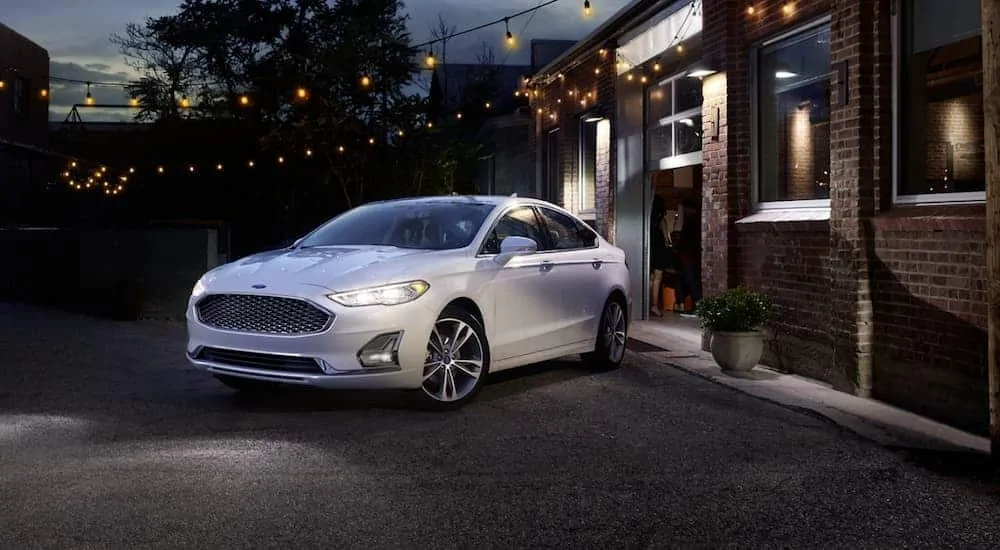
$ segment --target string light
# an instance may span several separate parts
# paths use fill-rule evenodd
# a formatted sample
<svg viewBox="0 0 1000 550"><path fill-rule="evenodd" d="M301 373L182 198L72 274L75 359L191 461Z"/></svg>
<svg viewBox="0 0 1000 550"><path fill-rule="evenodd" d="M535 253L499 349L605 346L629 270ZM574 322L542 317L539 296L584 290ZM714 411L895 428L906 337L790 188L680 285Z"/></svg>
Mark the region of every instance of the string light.
<svg viewBox="0 0 1000 550"><path fill-rule="evenodd" d="M751 16L755 14L755 7L751 5L748 5L746 9L747 14Z"/></svg>
<svg viewBox="0 0 1000 550"><path fill-rule="evenodd" d="M298 87L296 91L296 95L298 99L306 99L308 96L308 92L305 88L301 87Z"/></svg>
<svg viewBox="0 0 1000 550"><path fill-rule="evenodd" d="M186 95L187 94L182 94L182 96L180 102L180 107L185 109L190 107L190 102Z"/></svg>
<svg viewBox="0 0 1000 550"><path fill-rule="evenodd" d="M404 137L404 131L401 129L397 131L397 135L400 137Z"/></svg>
<svg viewBox="0 0 1000 550"><path fill-rule="evenodd" d="M5 81L1 80L0 81L0 90L1 90L5 89L6 85Z"/></svg>
<svg viewBox="0 0 1000 550"><path fill-rule="evenodd" d="M247 164L249 168L253 168L255 166L255 162L253 160L249 160Z"/></svg>
<svg viewBox="0 0 1000 550"><path fill-rule="evenodd" d="M129 100L129 103L130 107L139 107L139 101L137 97L133 96L131 96Z"/></svg>
<svg viewBox="0 0 1000 550"><path fill-rule="evenodd" d="M194 173L195 171L195 167L194 165L190 165L189 167L189 171L190 173Z"/></svg>
<svg viewBox="0 0 1000 550"><path fill-rule="evenodd" d="M512 49L516 47L515 39L509 27L509 19L505 17L504 21L506 30L506 43L507 47Z"/></svg>
<svg viewBox="0 0 1000 550"><path fill-rule="evenodd" d="M457 112L459 113L456 113L456 118L459 120L461 120L463 116L461 112Z"/></svg>
<svg viewBox="0 0 1000 550"><path fill-rule="evenodd" d="M361 77L360 82L362 87L369 87L371 84L371 78L366 75Z"/></svg>
<svg viewBox="0 0 1000 550"><path fill-rule="evenodd" d="M592 11L591 4L590 0L584 0L583 9L583 13L584 17L589 17L592 15Z"/></svg>
<svg viewBox="0 0 1000 550"><path fill-rule="evenodd" d="M164 167L163 166L159 166L157 167L157 171L159 174L163 174L165 171Z"/></svg>
<svg viewBox="0 0 1000 550"><path fill-rule="evenodd" d="M427 55L425 59L425 62L427 66L432 68L435 66L436 62L433 51L428 51Z"/></svg>
<svg viewBox="0 0 1000 550"><path fill-rule="evenodd" d="M223 168L223 164L219 163L221 164L217 164L216 168L218 172L219 171L222 171L224 167Z"/></svg>
<svg viewBox="0 0 1000 550"><path fill-rule="evenodd" d="M313 151L310 149L306 149L305 154L307 157L311 157L313 155Z"/></svg>
<svg viewBox="0 0 1000 550"><path fill-rule="evenodd" d="M39 91L40 97L44 99L48 97L50 91L46 88L41 88Z"/></svg>
<svg viewBox="0 0 1000 550"><path fill-rule="evenodd" d="M343 146L339 146L338 148L338 152L340 153L344 153L345 151L345 147Z"/></svg>
<svg viewBox="0 0 1000 550"><path fill-rule="evenodd" d="M95 102L90 89L90 84L88 81L87 85L87 89L85 99L85 104L88 106L92 106Z"/></svg>
<svg viewBox="0 0 1000 550"><path fill-rule="evenodd" d="M487 101L486 101L484 106L485 106L486 109L491 109L492 105L491 102Z"/></svg>
<svg viewBox="0 0 1000 550"><path fill-rule="evenodd" d="M788 2L782 6L782 11L784 15L789 16L793 14L794 12L794 5L792 2Z"/></svg>

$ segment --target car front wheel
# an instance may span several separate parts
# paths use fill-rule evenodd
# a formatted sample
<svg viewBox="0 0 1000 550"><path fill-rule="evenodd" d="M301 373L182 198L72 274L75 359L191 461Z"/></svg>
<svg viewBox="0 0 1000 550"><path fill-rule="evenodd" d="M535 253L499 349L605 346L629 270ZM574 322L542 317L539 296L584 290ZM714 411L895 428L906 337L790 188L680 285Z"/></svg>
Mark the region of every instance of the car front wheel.
<svg viewBox="0 0 1000 550"><path fill-rule="evenodd" d="M489 370L490 355L483 325L476 317L463 308L448 306L437 320L429 336L420 394L424 405L434 410L448 410L457 408L472 400L480 389Z"/></svg>

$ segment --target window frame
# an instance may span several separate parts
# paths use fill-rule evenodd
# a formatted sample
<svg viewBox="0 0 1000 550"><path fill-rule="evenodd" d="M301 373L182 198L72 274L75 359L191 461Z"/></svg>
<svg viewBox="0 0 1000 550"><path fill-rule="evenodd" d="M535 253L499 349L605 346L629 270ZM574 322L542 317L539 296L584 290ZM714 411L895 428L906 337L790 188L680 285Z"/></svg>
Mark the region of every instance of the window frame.
<svg viewBox="0 0 1000 550"><path fill-rule="evenodd" d="M675 82L683 78L697 78L686 76L690 71L690 66L681 71L646 85L643 89L643 117L644 121L643 130L643 157L646 171L669 170L703 163L703 154L704 142L699 150L676 155L677 145L676 123L686 118L699 117L704 117L704 97L698 106L681 112L672 114L654 121L649 118L649 90L669 83L671 94L671 112L676 105L676 87ZM671 155L656 159L650 158L648 131L670 125L671 131ZM704 118L701 125L704 133ZM698 78L703 83L703 79Z"/></svg>
<svg viewBox="0 0 1000 550"><path fill-rule="evenodd" d="M751 129L750 152L751 203L756 211L797 211L808 210L829 212L831 203L831 198L821 199L765 201L760 200L761 169L759 132L760 128L759 99L760 101L759 76L760 56L764 49L779 43L822 27L828 27L832 36L831 14L824 14L753 45L750 50L750 68L749 72ZM830 76L832 78L833 69L831 61Z"/></svg>
<svg viewBox="0 0 1000 550"><path fill-rule="evenodd" d="M578 127L577 144L578 158L575 205L575 210L579 215L592 219L596 218L597 203L596 199L597 185L597 124L606 117L592 111L581 114L578 118ZM594 206L588 208L584 201L584 167L585 163L584 132L588 125L593 126L594 136L594 160L595 168L594 173L593 193ZM586 119L595 118L598 120L589 121Z"/></svg>
<svg viewBox="0 0 1000 550"><path fill-rule="evenodd" d="M19 75L15 74L12 80L10 97L11 101L10 110L12 117L21 120L27 119L31 110L30 91L30 83L28 79Z"/></svg>
<svg viewBox="0 0 1000 550"><path fill-rule="evenodd" d="M947 193L900 194L899 191L902 174L901 155L903 149L900 138L903 121L901 90L901 78L905 62L902 54L903 26L906 22L905 12L910 9L908 0L896 0L896 8L890 15L891 68L891 123L892 149L891 153L892 171L892 204L910 206L953 204L975 204L986 203L986 190L973 192ZM990 185L987 179L986 185Z"/></svg>

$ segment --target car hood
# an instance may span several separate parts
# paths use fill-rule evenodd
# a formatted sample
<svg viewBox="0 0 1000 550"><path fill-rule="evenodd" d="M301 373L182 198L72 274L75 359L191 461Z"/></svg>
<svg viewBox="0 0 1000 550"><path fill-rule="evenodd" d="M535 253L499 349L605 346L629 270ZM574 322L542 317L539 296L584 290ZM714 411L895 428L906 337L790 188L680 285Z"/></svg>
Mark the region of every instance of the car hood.
<svg viewBox="0 0 1000 550"><path fill-rule="evenodd" d="M305 285L319 286L334 291L340 291L406 280L421 276L413 267L427 265L427 261L438 255L443 251L404 249L385 246L332 246L298 249L284 249L255 254L217 268L205 276L205 287L214 290L248 290L259 284L274 289Z"/></svg>

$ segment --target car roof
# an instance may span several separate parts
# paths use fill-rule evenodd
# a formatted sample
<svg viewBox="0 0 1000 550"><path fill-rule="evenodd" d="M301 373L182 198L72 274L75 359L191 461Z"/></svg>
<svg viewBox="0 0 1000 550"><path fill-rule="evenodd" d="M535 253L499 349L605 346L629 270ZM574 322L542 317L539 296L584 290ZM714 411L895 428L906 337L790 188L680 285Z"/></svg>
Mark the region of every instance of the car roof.
<svg viewBox="0 0 1000 550"><path fill-rule="evenodd" d="M530 204L550 206L562 210L558 206L549 202L534 198L503 195L441 195L439 196L408 197L378 201L374 201L367 204L382 203L411 202L416 203L422 202L455 203L470 202L484 204L490 204L498 206L508 206L524 204Z"/></svg>

